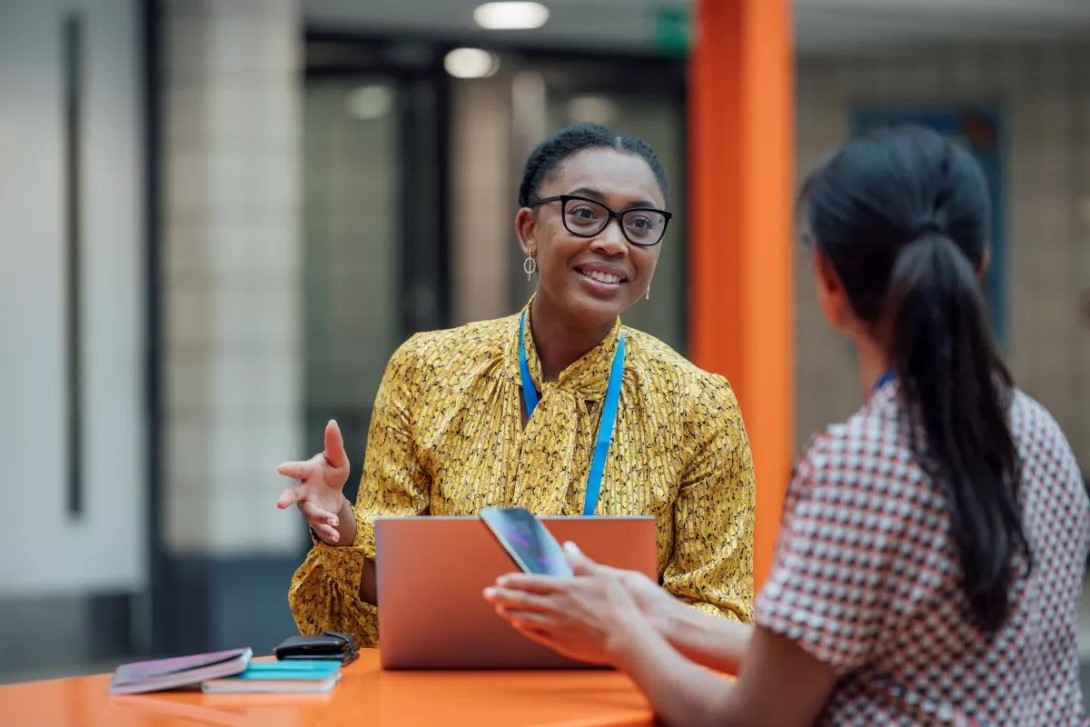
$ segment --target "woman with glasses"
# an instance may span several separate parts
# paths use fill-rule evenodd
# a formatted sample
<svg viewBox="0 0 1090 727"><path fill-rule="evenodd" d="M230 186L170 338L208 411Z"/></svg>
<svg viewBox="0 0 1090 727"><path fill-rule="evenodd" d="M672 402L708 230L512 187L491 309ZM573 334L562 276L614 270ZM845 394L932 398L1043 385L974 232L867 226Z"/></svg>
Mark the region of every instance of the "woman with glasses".
<svg viewBox="0 0 1090 727"><path fill-rule="evenodd" d="M334 421L326 427L324 451L306 461L281 464L279 473L297 481L280 495L278 507L298 506L311 527L314 545L293 580L288 599L302 633L334 630L351 634L362 644L376 643L374 519L394 515L475 515L486 505L523 506L540 515L653 515L657 521L659 575L667 592L715 616L747 622L751 615L754 487L750 450L736 399L724 378L700 370L652 336L621 326L619 315L641 298L647 298L671 213L666 211L667 181L660 161L646 142L590 123L567 128L540 144L526 161L515 222L527 277L538 280L536 294L517 316L412 336L391 358L374 404L361 483L354 508L341 493L349 472L340 432Z"/></svg>
<svg viewBox="0 0 1090 727"><path fill-rule="evenodd" d="M865 404L854 416L814 438L796 468L788 493L775 562L755 608L754 626L715 621L684 607L642 576L596 565L568 546L576 578L506 577L485 595L525 634L570 655L615 665L632 675L666 723L680 725L962 725L1066 727L1087 724L1079 682L1078 607L1090 537L1090 505L1073 452L1055 421L1043 407L1017 388L995 349L978 283L987 266L989 202L985 181L969 152L933 132L910 128L851 140L808 180L802 200L820 307L831 326L854 340ZM704 667L739 672L733 684L707 671Z"/></svg>

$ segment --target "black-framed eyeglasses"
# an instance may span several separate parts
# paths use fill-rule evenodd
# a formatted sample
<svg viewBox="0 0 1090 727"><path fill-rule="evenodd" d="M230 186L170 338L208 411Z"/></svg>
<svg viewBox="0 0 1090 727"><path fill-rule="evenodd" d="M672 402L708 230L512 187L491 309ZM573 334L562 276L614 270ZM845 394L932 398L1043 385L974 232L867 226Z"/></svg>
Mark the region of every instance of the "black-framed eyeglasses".
<svg viewBox="0 0 1090 727"><path fill-rule="evenodd" d="M599 234L606 228L613 218L617 218L622 233L628 242L639 247L652 247L661 241L672 216L671 212L649 207L637 207L616 211L595 200L575 195L560 195L538 199L530 204L531 208L553 202L561 202L563 224L569 233L579 237L593 237Z"/></svg>

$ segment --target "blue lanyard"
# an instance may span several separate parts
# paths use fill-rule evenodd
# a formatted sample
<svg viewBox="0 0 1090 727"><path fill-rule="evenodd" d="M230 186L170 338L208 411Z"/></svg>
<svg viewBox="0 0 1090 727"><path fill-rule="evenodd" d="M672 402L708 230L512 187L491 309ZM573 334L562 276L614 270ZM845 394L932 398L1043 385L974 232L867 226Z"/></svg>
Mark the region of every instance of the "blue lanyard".
<svg viewBox="0 0 1090 727"><path fill-rule="evenodd" d="M623 331L619 337L617 347L613 359L604 403L599 424L593 456L589 472L583 512L583 516L593 516L599 496L605 463L610 445L617 415L625 351L625 337ZM529 371L525 346L525 326L526 314L524 310L520 320L519 333L519 361L522 384L523 399L528 419L532 416L540 399Z"/></svg>
<svg viewBox="0 0 1090 727"><path fill-rule="evenodd" d="M884 372L879 378L872 389L872 393L876 392L881 388L895 379L895 372L891 369Z"/></svg>

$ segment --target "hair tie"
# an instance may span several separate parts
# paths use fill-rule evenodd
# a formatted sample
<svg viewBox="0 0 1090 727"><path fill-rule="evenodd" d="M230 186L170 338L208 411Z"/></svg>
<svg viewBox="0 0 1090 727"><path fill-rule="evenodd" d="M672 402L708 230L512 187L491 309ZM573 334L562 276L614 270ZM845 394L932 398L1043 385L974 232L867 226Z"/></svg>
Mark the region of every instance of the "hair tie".
<svg viewBox="0 0 1090 727"><path fill-rule="evenodd" d="M933 219L926 221L918 226L914 232L913 239L920 239L926 236L938 234L946 234L943 228Z"/></svg>

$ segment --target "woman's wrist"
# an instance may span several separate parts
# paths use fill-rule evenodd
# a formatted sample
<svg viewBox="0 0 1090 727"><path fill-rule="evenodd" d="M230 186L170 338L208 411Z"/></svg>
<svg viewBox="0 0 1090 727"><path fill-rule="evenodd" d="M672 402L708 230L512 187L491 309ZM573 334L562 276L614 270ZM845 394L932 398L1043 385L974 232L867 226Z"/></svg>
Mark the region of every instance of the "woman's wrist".
<svg viewBox="0 0 1090 727"><path fill-rule="evenodd" d="M660 631L660 627L640 614L632 618L620 620L616 629L610 636L606 646L611 658L611 666L627 673L642 658L644 653L658 642L668 642L667 637Z"/></svg>
<svg viewBox="0 0 1090 727"><path fill-rule="evenodd" d="M683 628L686 617L691 611L691 607L685 603L669 595L664 591L664 597L657 603L653 614L649 619L656 632L669 643L673 643L676 635Z"/></svg>
<svg viewBox="0 0 1090 727"><path fill-rule="evenodd" d="M339 538L336 545L343 546L350 546L354 544L355 532L355 514L351 503L345 495L341 492L342 503L338 513L338 529Z"/></svg>

